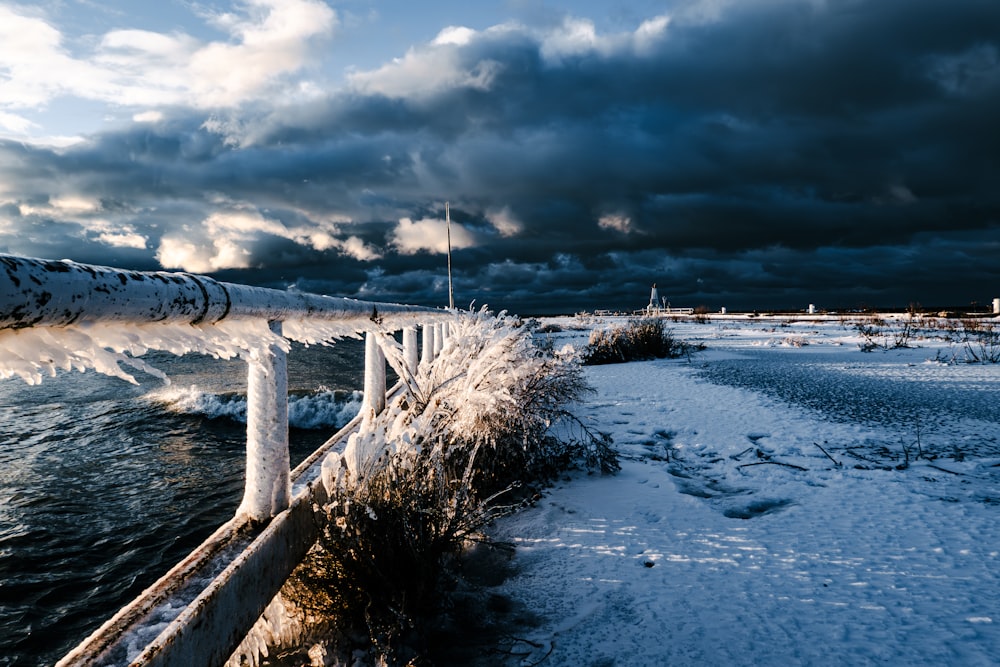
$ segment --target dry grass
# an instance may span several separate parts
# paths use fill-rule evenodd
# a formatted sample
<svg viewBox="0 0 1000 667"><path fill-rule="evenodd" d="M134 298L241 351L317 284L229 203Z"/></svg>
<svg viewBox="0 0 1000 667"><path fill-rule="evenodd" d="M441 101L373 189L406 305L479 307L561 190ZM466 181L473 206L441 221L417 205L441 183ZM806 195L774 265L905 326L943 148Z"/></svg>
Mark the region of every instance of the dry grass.
<svg viewBox="0 0 1000 667"><path fill-rule="evenodd" d="M412 665L427 653L429 631L445 612L454 573L447 566L465 546L484 539L481 531L488 523L532 500L534 488L576 462L609 473L619 468L608 436L590 430L568 408L588 391L576 356L535 344L530 328L513 326L501 317L499 322L480 314L453 335L436 363L413 374L398 368L408 391L353 438L348 450L375 452L358 465L347 450L324 480L332 499L318 511L323 524L321 541L293 576L283 594L304 612L320 620L314 627L328 650L350 664L361 653L368 664ZM387 338L387 358L394 364L401 358Z"/></svg>
<svg viewBox="0 0 1000 667"><path fill-rule="evenodd" d="M598 329L591 333L588 345L584 353L584 364L594 365L664 358L676 358L690 355L704 347L676 339L670 330L666 328L662 319L649 318L634 320L624 326L607 329Z"/></svg>

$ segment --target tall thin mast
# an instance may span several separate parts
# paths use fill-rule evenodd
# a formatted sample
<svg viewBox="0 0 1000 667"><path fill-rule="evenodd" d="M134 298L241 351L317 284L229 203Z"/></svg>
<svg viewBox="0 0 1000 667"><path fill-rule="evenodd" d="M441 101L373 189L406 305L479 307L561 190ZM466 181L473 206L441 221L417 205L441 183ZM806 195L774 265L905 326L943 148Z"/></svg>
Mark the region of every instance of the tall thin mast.
<svg viewBox="0 0 1000 667"><path fill-rule="evenodd" d="M450 209L449 202L446 201L446 218L447 240L448 285L449 305L449 309L454 309L454 304L452 278L451 244L450 231Z"/></svg>

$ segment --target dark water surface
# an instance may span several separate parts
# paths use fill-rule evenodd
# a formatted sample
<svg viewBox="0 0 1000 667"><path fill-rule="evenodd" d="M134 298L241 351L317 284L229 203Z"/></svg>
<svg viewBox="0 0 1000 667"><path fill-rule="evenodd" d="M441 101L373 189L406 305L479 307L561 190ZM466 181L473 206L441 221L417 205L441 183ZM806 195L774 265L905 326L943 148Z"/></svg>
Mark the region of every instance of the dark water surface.
<svg viewBox="0 0 1000 667"><path fill-rule="evenodd" d="M169 375L175 388L198 386L207 408L184 412L147 396L164 387L158 379L139 375L140 387L94 373L65 373L32 387L17 379L0 381L0 665L51 665L232 516L242 497L245 462L245 426L225 416L224 407L245 400L246 366L241 361L225 362L198 355L179 357L152 353L144 358ZM294 348L289 358L289 393L306 397L320 386L338 395L363 387L363 344L347 339L330 348ZM292 466L332 435L343 419L329 400L312 409L331 413L319 429L291 429Z"/></svg>

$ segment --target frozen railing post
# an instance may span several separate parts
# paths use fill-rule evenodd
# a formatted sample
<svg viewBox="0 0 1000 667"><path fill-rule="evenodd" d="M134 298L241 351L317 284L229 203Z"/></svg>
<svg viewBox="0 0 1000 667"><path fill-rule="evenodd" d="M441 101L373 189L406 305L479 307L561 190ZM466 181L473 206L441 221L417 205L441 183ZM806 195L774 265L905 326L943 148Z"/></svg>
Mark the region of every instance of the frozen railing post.
<svg viewBox="0 0 1000 667"><path fill-rule="evenodd" d="M270 345L268 349L252 350L248 360L246 471L245 494L236 515L259 521L267 520L288 508L291 492L289 447L288 443L287 356L284 350L276 345ZM271 331L280 336L282 331L281 322L273 321L268 323Z"/></svg>
<svg viewBox="0 0 1000 667"><path fill-rule="evenodd" d="M419 361L418 354L419 352L417 344L417 330L415 326L408 326L403 329L403 338L402 342L407 371L412 375L416 374Z"/></svg>
<svg viewBox="0 0 1000 667"><path fill-rule="evenodd" d="M434 357L436 358L440 353L443 347L444 341L444 327L443 323L438 322L434 324Z"/></svg>
<svg viewBox="0 0 1000 667"><path fill-rule="evenodd" d="M422 351L421 361L428 364L434 360L435 356L435 325L432 323L426 323L422 325L423 332Z"/></svg>
<svg viewBox="0 0 1000 667"><path fill-rule="evenodd" d="M366 332L365 357L364 393L362 410L365 419L369 419L381 413L386 403L386 363L384 354L379 346L374 332Z"/></svg>

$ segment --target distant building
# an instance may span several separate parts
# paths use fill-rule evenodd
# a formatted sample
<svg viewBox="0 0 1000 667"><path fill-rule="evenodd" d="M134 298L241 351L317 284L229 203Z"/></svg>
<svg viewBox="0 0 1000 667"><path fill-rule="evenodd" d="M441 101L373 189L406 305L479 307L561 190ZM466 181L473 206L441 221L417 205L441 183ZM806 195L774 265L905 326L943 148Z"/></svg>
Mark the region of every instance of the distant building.
<svg viewBox="0 0 1000 667"><path fill-rule="evenodd" d="M646 309L648 314L658 314L661 306L659 294L655 283L654 283L651 290L650 301Z"/></svg>
<svg viewBox="0 0 1000 667"><path fill-rule="evenodd" d="M655 284L653 284L651 291L649 304L642 310L633 311L634 315L656 316L669 315L688 315L693 314L694 308L672 308L666 298L661 298Z"/></svg>

